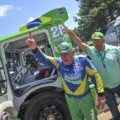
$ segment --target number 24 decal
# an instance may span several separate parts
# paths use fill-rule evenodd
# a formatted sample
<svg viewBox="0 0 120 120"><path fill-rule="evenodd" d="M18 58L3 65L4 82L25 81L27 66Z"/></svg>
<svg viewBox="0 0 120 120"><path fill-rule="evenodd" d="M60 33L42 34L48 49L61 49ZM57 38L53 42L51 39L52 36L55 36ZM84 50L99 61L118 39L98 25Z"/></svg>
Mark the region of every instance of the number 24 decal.
<svg viewBox="0 0 120 120"><path fill-rule="evenodd" d="M52 35L53 38L57 38L58 37L63 36L63 34L62 30L63 26L61 24L57 26L53 26L51 29Z"/></svg>

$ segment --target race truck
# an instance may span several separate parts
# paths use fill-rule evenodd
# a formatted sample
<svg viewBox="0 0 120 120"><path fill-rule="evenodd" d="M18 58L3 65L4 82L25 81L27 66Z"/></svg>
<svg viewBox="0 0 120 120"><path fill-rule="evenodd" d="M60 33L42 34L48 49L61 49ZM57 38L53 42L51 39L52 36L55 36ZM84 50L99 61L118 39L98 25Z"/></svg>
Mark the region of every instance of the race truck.
<svg viewBox="0 0 120 120"><path fill-rule="evenodd" d="M36 42L38 47L46 54L50 56L59 56L57 50L57 46L59 43L64 41L71 42L69 39L63 38L62 25L68 18L67 12L65 8L59 8L52 10L30 22L20 28L18 32L5 37L0 39L0 120L10 120L16 116L17 116L22 120L71 120L68 108L65 100L64 95L61 79L61 77L57 70L44 65L34 58L26 43L26 39L29 37L29 33L31 33Z"/></svg>

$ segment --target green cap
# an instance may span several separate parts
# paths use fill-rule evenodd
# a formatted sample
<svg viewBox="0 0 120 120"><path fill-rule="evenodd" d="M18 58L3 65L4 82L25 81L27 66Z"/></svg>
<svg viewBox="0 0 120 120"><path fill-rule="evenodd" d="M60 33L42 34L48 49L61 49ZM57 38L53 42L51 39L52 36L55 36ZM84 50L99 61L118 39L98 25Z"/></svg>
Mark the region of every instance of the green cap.
<svg viewBox="0 0 120 120"><path fill-rule="evenodd" d="M100 32L96 32L92 34L92 40L97 40L104 39L104 35Z"/></svg>
<svg viewBox="0 0 120 120"><path fill-rule="evenodd" d="M59 42L57 49L59 54L60 53L64 53L69 51L73 49L73 48L71 44L66 42L61 42L60 44Z"/></svg>

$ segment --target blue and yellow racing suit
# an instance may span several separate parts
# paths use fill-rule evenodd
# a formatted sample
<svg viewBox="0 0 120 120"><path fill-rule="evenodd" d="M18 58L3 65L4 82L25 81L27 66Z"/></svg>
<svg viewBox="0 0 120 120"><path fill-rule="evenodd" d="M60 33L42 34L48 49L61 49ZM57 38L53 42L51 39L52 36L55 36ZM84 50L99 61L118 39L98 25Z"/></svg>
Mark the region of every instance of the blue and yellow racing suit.
<svg viewBox="0 0 120 120"><path fill-rule="evenodd" d="M35 50L33 50L34 56L42 63L51 67L53 67L57 69L60 73L62 77L62 81L65 93L65 96L68 106L72 119L73 120L85 120L83 119L90 120L97 120L97 115L94 104L93 99L90 92L88 80L88 73L90 76L94 76L96 78L96 82L98 93L99 94L103 94L103 85L101 81L101 79L99 75L92 64L91 64L87 58L81 57L74 57L74 59L72 65L68 66L64 65L64 64L61 59L62 58L56 58L48 56L44 54L40 51L37 49Z"/></svg>

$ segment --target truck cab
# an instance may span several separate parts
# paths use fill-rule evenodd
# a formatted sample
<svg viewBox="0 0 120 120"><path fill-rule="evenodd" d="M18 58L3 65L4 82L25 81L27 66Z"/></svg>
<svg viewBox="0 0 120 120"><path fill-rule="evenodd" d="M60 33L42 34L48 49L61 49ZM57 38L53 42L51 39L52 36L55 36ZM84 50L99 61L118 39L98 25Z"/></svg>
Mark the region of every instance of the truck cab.
<svg viewBox="0 0 120 120"><path fill-rule="evenodd" d="M61 77L57 70L49 67L39 62L34 57L31 51L27 46L26 41L31 33L33 37L37 44L38 48L42 50L46 54L50 56L58 57L60 55L57 51L57 46L61 41L66 41L65 37L63 40L62 24L69 18L67 12L65 8L59 8L52 10L45 14L26 24L19 29L19 32L10 35L0 39L0 96L1 94L0 101L0 119L5 120L17 116L22 120L58 120L71 120L70 116L64 96L63 88L62 86ZM67 42L71 42L70 39L67 39Z"/></svg>

